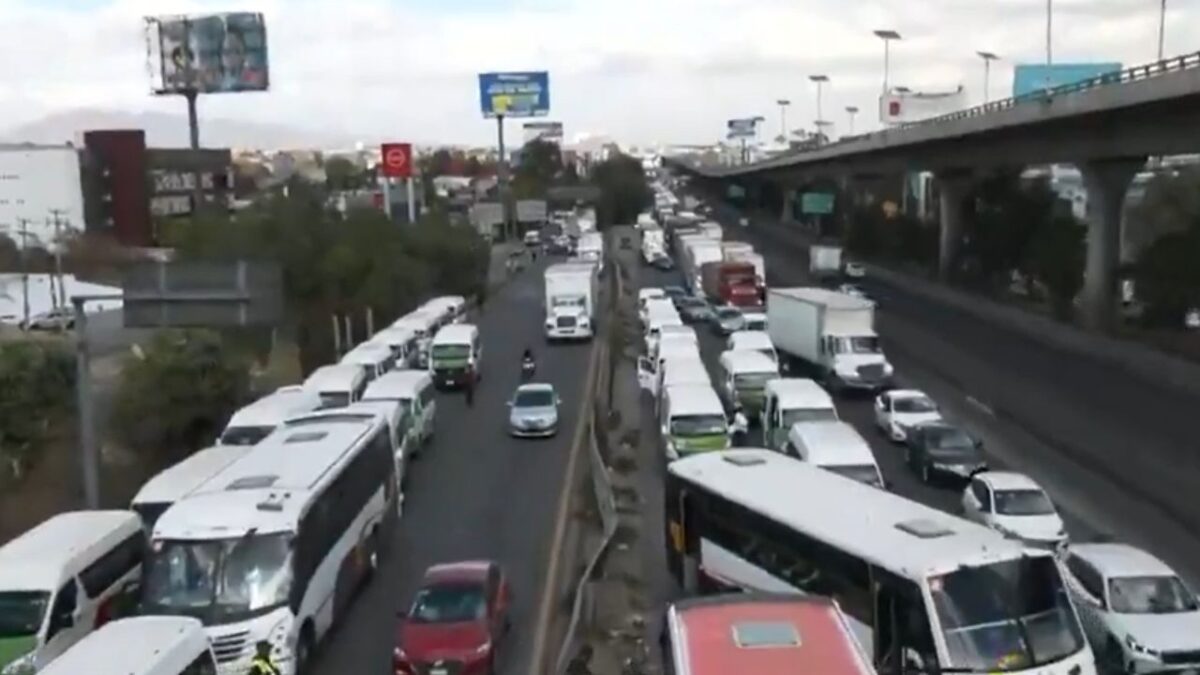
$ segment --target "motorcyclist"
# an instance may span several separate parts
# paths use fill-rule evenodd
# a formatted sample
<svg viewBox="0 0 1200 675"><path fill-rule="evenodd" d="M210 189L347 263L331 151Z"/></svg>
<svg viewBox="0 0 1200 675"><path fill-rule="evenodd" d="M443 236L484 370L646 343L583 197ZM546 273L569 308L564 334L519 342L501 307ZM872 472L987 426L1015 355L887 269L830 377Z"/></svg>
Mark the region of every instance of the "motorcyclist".
<svg viewBox="0 0 1200 675"><path fill-rule="evenodd" d="M532 350L526 347L522 356L521 366L522 374L523 376L528 377L532 375L536 368L536 364Z"/></svg>

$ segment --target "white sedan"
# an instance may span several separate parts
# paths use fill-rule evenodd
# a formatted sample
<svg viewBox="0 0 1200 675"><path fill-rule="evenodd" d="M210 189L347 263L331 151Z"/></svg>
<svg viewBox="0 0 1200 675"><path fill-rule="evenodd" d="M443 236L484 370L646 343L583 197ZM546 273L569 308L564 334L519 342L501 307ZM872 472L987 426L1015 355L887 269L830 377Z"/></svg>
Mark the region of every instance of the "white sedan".
<svg viewBox="0 0 1200 675"><path fill-rule="evenodd" d="M922 423L940 420L942 416L935 402L922 392L915 390L896 389L882 393L875 399L874 416L877 425L893 442L902 443L907 439L908 430Z"/></svg>
<svg viewBox="0 0 1200 675"><path fill-rule="evenodd" d="M1101 544L1073 544L1065 554L1066 585L1099 663L1106 663L1126 673L1171 673L1175 675L1194 675L1200 672L1200 605L1195 592L1164 563L1149 553L1125 544L1105 543Z"/></svg>
<svg viewBox="0 0 1200 675"><path fill-rule="evenodd" d="M1037 547L1055 549L1066 542L1067 536L1064 524L1051 499L1037 483L1025 475L1013 472L990 471L976 474L965 489L962 498L963 513L967 519L980 523L1007 536Z"/></svg>

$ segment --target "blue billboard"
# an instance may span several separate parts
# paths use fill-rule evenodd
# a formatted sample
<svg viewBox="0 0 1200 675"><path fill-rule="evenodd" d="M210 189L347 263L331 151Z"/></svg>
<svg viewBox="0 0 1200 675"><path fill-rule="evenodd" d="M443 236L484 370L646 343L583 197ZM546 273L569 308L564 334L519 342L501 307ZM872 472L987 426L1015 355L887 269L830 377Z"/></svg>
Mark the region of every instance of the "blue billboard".
<svg viewBox="0 0 1200 675"><path fill-rule="evenodd" d="M1013 96L1018 97L1058 87L1073 84L1122 71L1122 63L1076 63L1074 64L1032 64L1016 65L1014 69L1013 88Z"/></svg>
<svg viewBox="0 0 1200 675"><path fill-rule="evenodd" d="M479 79L481 109L485 117L490 118L501 116L512 118L545 116L549 113L550 103L548 72L531 72L481 73Z"/></svg>

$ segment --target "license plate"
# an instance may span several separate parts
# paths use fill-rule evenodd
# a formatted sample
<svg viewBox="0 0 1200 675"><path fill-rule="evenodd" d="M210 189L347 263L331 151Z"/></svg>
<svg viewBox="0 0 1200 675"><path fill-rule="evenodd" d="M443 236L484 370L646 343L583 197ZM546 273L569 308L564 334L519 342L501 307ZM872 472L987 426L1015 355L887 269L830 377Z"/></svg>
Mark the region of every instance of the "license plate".
<svg viewBox="0 0 1200 675"><path fill-rule="evenodd" d="M430 675L448 675L449 671L445 668L432 668L430 671Z"/></svg>

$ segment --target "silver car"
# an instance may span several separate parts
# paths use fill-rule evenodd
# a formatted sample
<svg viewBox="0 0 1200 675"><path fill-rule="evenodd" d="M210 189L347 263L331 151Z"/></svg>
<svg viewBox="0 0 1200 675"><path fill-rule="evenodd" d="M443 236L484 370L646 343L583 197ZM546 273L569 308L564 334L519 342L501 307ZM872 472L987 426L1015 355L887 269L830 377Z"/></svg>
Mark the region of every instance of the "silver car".
<svg viewBox="0 0 1200 675"><path fill-rule="evenodd" d="M518 387L508 404L510 409L509 428L511 435L518 437L549 437L557 434L559 418L558 409L562 401L557 395L552 385L543 383L530 383Z"/></svg>

